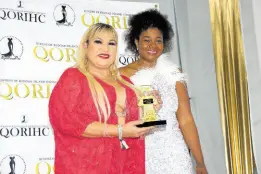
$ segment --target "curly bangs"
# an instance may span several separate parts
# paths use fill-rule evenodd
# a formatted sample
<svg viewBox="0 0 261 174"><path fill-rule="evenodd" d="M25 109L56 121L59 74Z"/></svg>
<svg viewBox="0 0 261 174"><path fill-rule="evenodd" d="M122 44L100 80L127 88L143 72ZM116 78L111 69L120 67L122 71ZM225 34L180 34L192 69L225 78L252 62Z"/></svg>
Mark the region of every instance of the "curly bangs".
<svg viewBox="0 0 261 174"><path fill-rule="evenodd" d="M164 53L170 51L172 47L172 43L171 40L174 36L174 32L171 23L167 20L167 16L161 14L158 10L152 9L151 9L139 13L134 15L129 18L128 23L129 27L125 34L125 41L127 45L127 49L136 54L137 56L138 52L135 43L135 39L139 40L139 37L142 32L145 31L150 28L155 28L159 29L162 33L163 37L164 51Z"/></svg>

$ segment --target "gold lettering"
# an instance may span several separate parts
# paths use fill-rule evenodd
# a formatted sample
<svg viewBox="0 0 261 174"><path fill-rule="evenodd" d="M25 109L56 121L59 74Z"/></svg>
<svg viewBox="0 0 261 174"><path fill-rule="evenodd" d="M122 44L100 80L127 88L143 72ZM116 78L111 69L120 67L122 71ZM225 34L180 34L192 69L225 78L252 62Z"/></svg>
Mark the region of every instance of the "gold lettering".
<svg viewBox="0 0 261 174"><path fill-rule="evenodd" d="M41 85L37 84L32 84L33 88L33 98L37 98L37 92L39 94L40 98L44 98L43 94L42 93L42 89L43 89ZM39 87L38 89L36 88Z"/></svg>
<svg viewBox="0 0 261 174"><path fill-rule="evenodd" d="M14 91L15 95L21 98L25 98L29 96L30 92L30 91L29 87L25 84L18 84L14 87ZM25 90L25 92L24 96L20 96L22 92L20 92L20 88L19 87L21 86L25 88L21 88Z"/></svg>
<svg viewBox="0 0 261 174"><path fill-rule="evenodd" d="M48 57L48 53L45 48L40 46L36 46L33 51L35 58L37 58L44 62L48 62L49 61ZM41 56L38 55L41 53L43 53L43 55ZM42 51L44 52L41 52Z"/></svg>
<svg viewBox="0 0 261 174"><path fill-rule="evenodd" d="M105 23L108 24L110 24L110 21L108 17L104 15L99 15L96 19L96 23L103 22L100 20L103 20L99 18L104 17L105 17L106 21Z"/></svg>
<svg viewBox="0 0 261 174"><path fill-rule="evenodd" d="M44 163L48 170L46 174L50 174L51 172L51 165L49 163L45 162L39 162L36 166L36 174L43 174L41 173L40 172L39 167L41 163ZM54 168L54 167L53 166L53 168Z"/></svg>
<svg viewBox="0 0 261 174"><path fill-rule="evenodd" d="M34 49L34 56L40 60L44 62L49 62L51 57L51 60L57 61L61 61L63 60L67 62L76 62L76 58L75 56L76 52L74 48L60 48L58 47L46 48L38 46L37 45ZM66 59L65 57L66 55Z"/></svg>
<svg viewBox="0 0 261 174"><path fill-rule="evenodd" d="M5 98L3 99L10 100L14 98L14 97L25 98L31 97L34 98L48 99L49 98L51 94L52 88L51 84L16 84L14 85L6 83L0 83L0 87L4 90L1 90L0 95L0 97Z"/></svg>
<svg viewBox="0 0 261 174"><path fill-rule="evenodd" d="M124 28L125 29L129 28L127 26L127 16L123 16Z"/></svg>
<svg viewBox="0 0 261 174"><path fill-rule="evenodd" d="M118 28L122 29L121 28L120 23L120 18L117 16L113 16L111 17L112 19L112 26L115 28L119 27ZM117 25L117 27L115 26L116 23Z"/></svg>
<svg viewBox="0 0 261 174"><path fill-rule="evenodd" d="M127 24L128 16L112 16L100 15L96 16L89 13L85 13L81 16L82 24L85 25L87 27L89 27L96 23L104 23L112 25L115 28L123 29L127 29L128 28Z"/></svg>
<svg viewBox="0 0 261 174"><path fill-rule="evenodd" d="M55 48L51 48L49 51L49 54L52 59L56 61L61 61L62 60L64 56L63 51L59 48L53 47ZM59 51L59 54L60 58L59 56L58 60L55 59L53 55L53 53L56 49L57 50Z"/></svg>
<svg viewBox="0 0 261 174"><path fill-rule="evenodd" d="M41 98L47 98L47 99L49 98L51 93L50 90L51 92L50 88L50 84L45 84L46 90L45 89L46 93L46 96L44 96L42 92L43 90L43 86L39 84L32 84L33 90L33 94L32 98L38 98L37 95L37 93L40 97Z"/></svg>
<svg viewBox="0 0 261 174"><path fill-rule="evenodd" d="M75 54L75 50L70 48L66 48L66 62L70 62L71 61L71 57L75 63L76 61Z"/></svg>
<svg viewBox="0 0 261 174"><path fill-rule="evenodd" d="M92 26L95 22L95 20L94 16L88 13L84 13L86 14L83 14L81 18L82 24L86 26L87 27L88 27ZM85 17L86 15L91 17L91 22L92 20L91 24L89 24L87 23L87 19Z"/></svg>
<svg viewBox="0 0 261 174"><path fill-rule="evenodd" d="M0 87L1 85L6 86L7 86L8 90L9 91L5 94L1 93L3 92L0 93L0 97L2 97L7 100L11 100L13 98L12 93L12 86L10 84L6 83L0 83Z"/></svg>
<svg viewBox="0 0 261 174"><path fill-rule="evenodd" d="M50 85L51 84L46 84L47 90L47 97L45 98L49 98L51 94Z"/></svg>

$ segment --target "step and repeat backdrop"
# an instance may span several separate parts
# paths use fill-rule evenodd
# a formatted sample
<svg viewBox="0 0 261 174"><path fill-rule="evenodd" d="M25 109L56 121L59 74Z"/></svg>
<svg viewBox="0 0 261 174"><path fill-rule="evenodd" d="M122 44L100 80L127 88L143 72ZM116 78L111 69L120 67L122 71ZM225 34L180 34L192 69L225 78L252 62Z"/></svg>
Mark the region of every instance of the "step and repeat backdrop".
<svg viewBox="0 0 261 174"><path fill-rule="evenodd" d="M133 55L125 51L125 46L123 38L124 31L128 28L127 19L133 14L151 8L159 8L159 4L151 3L124 2L116 1L63 0L65 1L53 0L25 0L21 1L13 0L0 0L0 174L54 174L54 138L48 115L48 101L53 88L61 73L67 68L75 64L77 48L83 33L92 25L99 22L107 23L113 26L119 34L119 66L124 66L130 63L136 59Z"/></svg>

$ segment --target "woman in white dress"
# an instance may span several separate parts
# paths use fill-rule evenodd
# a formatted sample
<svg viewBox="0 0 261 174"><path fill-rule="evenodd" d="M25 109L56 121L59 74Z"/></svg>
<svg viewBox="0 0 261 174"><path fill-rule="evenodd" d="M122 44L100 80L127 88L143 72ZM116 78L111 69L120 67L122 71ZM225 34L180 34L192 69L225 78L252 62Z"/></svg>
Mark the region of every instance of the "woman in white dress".
<svg viewBox="0 0 261 174"><path fill-rule="evenodd" d="M169 61L167 56L161 55L170 51L171 47L171 43L174 33L171 25L165 17L156 10L148 10L132 16L129 20L129 28L126 34L125 40L129 50L136 54L140 59L120 69L120 73L130 78L135 85L151 85L154 89L158 90L162 98L163 104L158 113L159 118L163 120L167 120L167 126L161 126L150 134L145 137L146 161L146 174L193 174L193 169L189 149L192 153L196 161L196 174L208 174L204 162L197 130L190 108L189 99L186 87L187 79L186 75L179 70L178 66Z"/></svg>

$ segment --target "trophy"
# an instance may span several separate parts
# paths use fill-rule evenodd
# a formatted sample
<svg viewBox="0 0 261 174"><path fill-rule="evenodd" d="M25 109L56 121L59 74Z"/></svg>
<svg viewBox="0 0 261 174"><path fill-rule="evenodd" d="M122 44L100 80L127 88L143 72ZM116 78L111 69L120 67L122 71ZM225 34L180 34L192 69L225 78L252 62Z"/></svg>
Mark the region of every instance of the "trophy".
<svg viewBox="0 0 261 174"><path fill-rule="evenodd" d="M141 119L145 122L142 124L136 126L139 127L146 127L160 125L166 125L166 120L160 120L158 117L156 112L154 108L154 105L157 104L157 100L155 98L152 93L152 87L148 85L144 85L139 88L142 94L142 95L138 102L138 106L142 108L142 114Z"/></svg>

